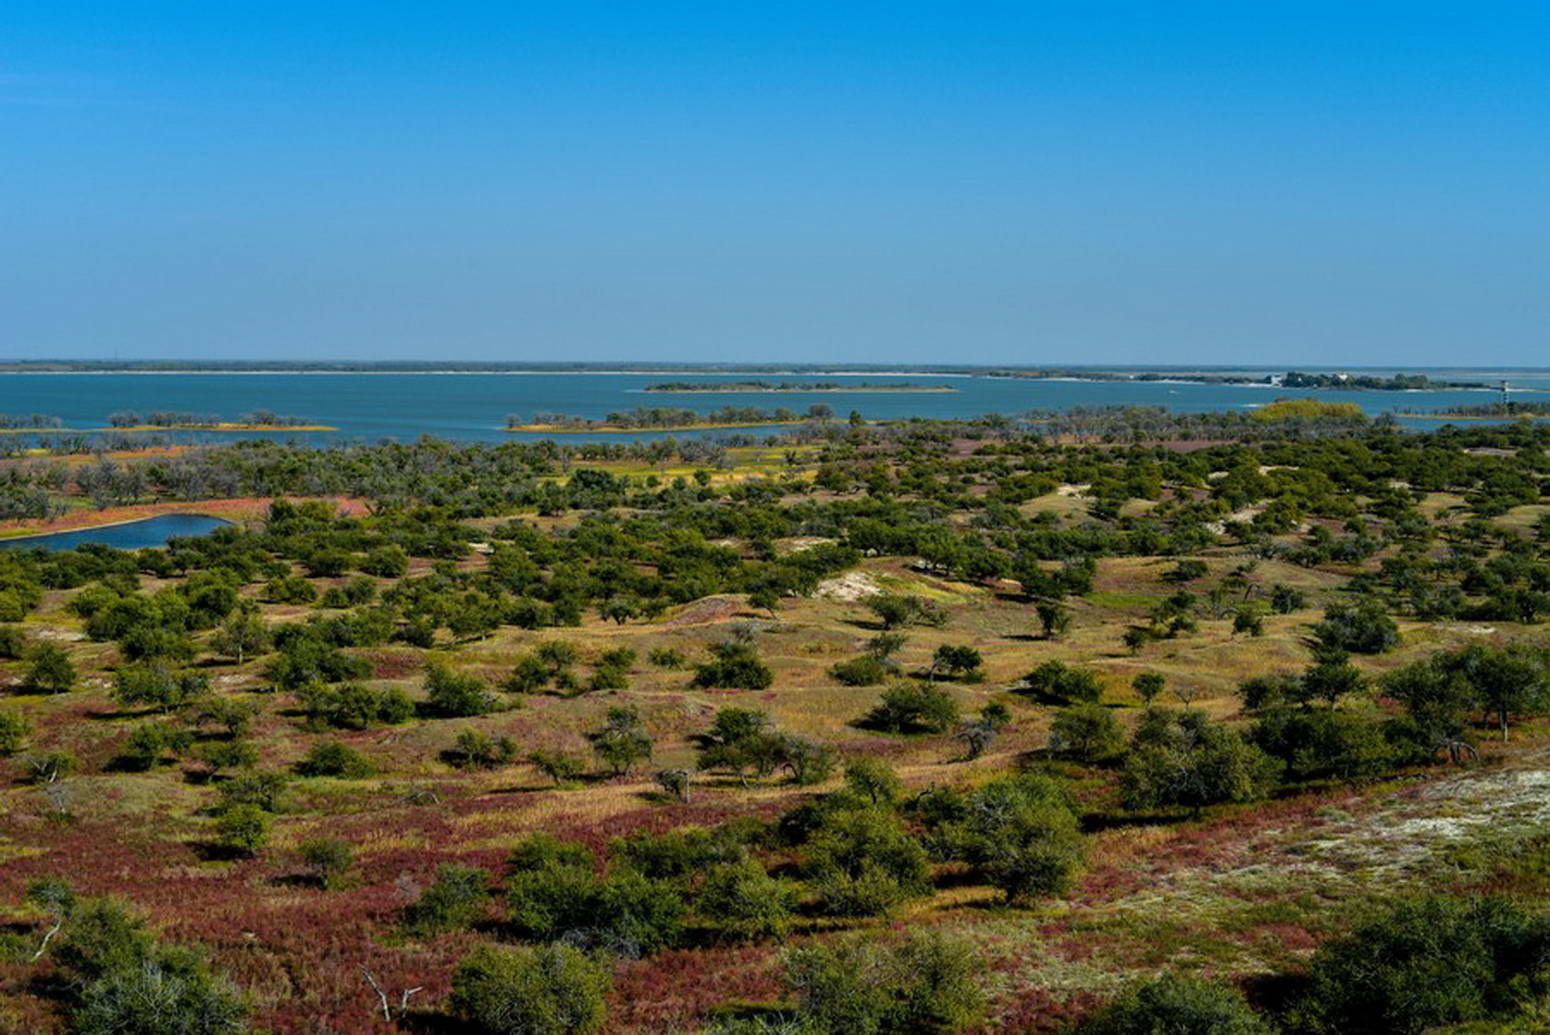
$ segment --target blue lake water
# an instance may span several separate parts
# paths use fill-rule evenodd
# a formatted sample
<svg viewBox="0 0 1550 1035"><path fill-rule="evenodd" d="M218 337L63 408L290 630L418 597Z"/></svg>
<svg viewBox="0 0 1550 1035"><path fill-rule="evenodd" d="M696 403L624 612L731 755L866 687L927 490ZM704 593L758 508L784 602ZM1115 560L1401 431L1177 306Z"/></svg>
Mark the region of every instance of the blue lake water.
<svg viewBox="0 0 1550 1035"><path fill-rule="evenodd" d="M544 437L504 432L506 416L553 412L600 419L612 411L658 406L708 411L727 405L803 411L813 403L826 403L841 417L856 409L869 418L935 417L953 418L1118 405L1157 405L1184 412L1252 408L1289 394L1356 403L1369 413L1430 410L1491 401L1491 394L1478 391L1293 391L1263 386L1004 378L911 372L890 376L876 373L702 374L674 373L266 373L0 374L0 413L41 413L61 417L68 428L102 427L114 411L171 410L234 419L259 408L338 427L337 433L272 432L268 435L311 442L409 440L425 434L461 441L495 441ZM689 394L643 392L645 386L666 380L725 381L753 378L768 380L811 379L846 382L952 384L953 393L895 394L829 392L790 394L739 393ZM1462 370L1426 372L1434 378L1489 381L1509 379L1522 400L1550 400L1550 370ZM169 433L187 439L255 437L253 432ZM631 435L565 436L617 440Z"/></svg>
<svg viewBox="0 0 1550 1035"><path fill-rule="evenodd" d="M221 519L195 514L168 514L141 520L106 526L0 540L0 548L40 548L52 551L68 550L90 543L123 549L138 549L164 546L169 538L204 535L231 523Z"/></svg>

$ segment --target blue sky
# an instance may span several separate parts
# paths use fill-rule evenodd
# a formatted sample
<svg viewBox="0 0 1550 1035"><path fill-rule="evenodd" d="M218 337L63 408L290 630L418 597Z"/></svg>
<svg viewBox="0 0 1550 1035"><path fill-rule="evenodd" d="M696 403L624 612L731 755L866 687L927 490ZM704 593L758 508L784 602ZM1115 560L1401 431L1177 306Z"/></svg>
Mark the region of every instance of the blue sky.
<svg viewBox="0 0 1550 1035"><path fill-rule="evenodd" d="M1407 365L1550 364L1550 13L1543 4L893 4L293 3L8 2L0 26L0 357L257 358Z"/></svg>

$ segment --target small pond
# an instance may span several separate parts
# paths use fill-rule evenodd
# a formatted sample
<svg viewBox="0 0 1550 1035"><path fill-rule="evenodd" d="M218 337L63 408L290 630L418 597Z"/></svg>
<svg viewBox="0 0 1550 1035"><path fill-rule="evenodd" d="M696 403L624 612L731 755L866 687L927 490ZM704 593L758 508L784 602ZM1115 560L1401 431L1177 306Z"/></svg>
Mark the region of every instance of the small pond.
<svg viewBox="0 0 1550 1035"><path fill-rule="evenodd" d="M205 535L231 523L221 519L197 514L167 514L146 519L92 528L84 528L39 535L0 539L0 547L37 548L53 551L71 550L88 542L126 550L164 546L169 538Z"/></svg>

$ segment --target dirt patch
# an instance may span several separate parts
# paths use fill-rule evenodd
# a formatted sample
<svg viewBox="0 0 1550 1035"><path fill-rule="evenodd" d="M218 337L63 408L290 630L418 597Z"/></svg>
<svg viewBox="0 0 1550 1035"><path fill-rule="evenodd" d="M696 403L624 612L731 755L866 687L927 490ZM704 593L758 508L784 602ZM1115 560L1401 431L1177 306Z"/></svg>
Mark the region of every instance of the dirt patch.
<svg viewBox="0 0 1550 1035"><path fill-rule="evenodd" d="M707 597L684 606L674 615L663 622L663 626L680 626L711 623L729 618L741 611L744 606L740 600L724 597Z"/></svg>
<svg viewBox="0 0 1550 1035"><path fill-rule="evenodd" d="M844 602L854 602L876 594L880 592L880 585L866 572L851 572L824 581L816 588L815 595L821 598Z"/></svg>

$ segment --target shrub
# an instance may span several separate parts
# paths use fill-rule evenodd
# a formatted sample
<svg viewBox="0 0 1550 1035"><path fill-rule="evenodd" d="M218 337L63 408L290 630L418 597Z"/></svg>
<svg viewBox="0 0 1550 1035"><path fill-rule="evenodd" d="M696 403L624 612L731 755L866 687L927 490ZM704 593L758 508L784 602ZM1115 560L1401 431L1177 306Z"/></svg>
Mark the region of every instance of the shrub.
<svg viewBox="0 0 1550 1035"><path fill-rule="evenodd" d="M773 672L750 645L733 641L715 645L712 658L708 662L697 666L693 686L704 688L763 690L771 686L774 680Z"/></svg>
<svg viewBox="0 0 1550 1035"><path fill-rule="evenodd" d="M1112 759L1123 752L1125 747L1124 733L1118 721L1108 709L1099 704L1089 703L1062 708L1053 720L1050 739L1051 754L1070 758L1083 763L1098 764Z"/></svg>
<svg viewBox="0 0 1550 1035"><path fill-rule="evenodd" d="M979 682L983 677L981 670L983 659L979 651L968 646L943 644L937 648L933 655L931 670L932 675L940 674L949 679L960 679L970 682Z"/></svg>
<svg viewBox="0 0 1550 1035"><path fill-rule="evenodd" d="M678 943L687 906L672 885L626 870L603 881L594 874L589 863L566 857L536 857L513 866L506 883L507 914L510 925L517 935L537 941L559 941L599 948L630 958L648 955Z"/></svg>
<svg viewBox="0 0 1550 1035"><path fill-rule="evenodd" d="M428 705L438 714L448 717L469 717L485 714L495 709L499 703L477 676L456 672L440 662L433 662L428 666L425 684Z"/></svg>
<svg viewBox="0 0 1550 1035"><path fill-rule="evenodd" d="M789 931L798 896L795 886L790 882L771 877L757 861L749 859L716 865L707 871L697 901L698 913L719 928L725 937L739 941L750 941L766 938L784 939Z"/></svg>
<svg viewBox="0 0 1550 1035"><path fill-rule="evenodd" d="M240 805L251 804L271 813L277 811L287 780L286 774L279 772L254 772L239 775L219 785L218 789L219 797L218 809L224 811Z"/></svg>
<svg viewBox="0 0 1550 1035"><path fill-rule="evenodd" d="M375 768L368 757L340 741L328 740L315 743L305 757L296 763L296 771L303 776L314 777L334 777L352 779L361 779L374 774Z"/></svg>
<svg viewBox="0 0 1550 1035"><path fill-rule="evenodd" d="M146 771L161 763L167 754L180 754L192 744L192 735L189 731L172 726L164 722L145 722L136 726L124 742L114 763L123 768L134 771Z"/></svg>
<svg viewBox="0 0 1550 1035"><path fill-rule="evenodd" d="M958 706L949 693L931 685L922 683L900 683L884 692L881 700L860 722L864 726L890 732L907 733L924 731L940 732L951 727L958 720Z"/></svg>
<svg viewBox="0 0 1550 1035"><path fill-rule="evenodd" d="M1133 988L1077 1028L1079 1035L1157 1035L1164 1032L1174 1035L1271 1035L1273 1028L1250 1008L1238 991L1230 985L1167 974Z"/></svg>
<svg viewBox="0 0 1550 1035"><path fill-rule="evenodd" d="M827 780L832 773L835 763L834 751L827 746L795 735L784 735L779 740L781 765L789 773L793 782L800 786L810 786Z"/></svg>
<svg viewBox="0 0 1550 1035"><path fill-rule="evenodd" d="M869 686L883 683L892 673L892 668L879 658L869 654L835 663L829 670L830 676L842 684L848 686Z"/></svg>
<svg viewBox="0 0 1550 1035"><path fill-rule="evenodd" d="M483 916L487 909L490 897L489 887L490 875L481 868L444 864L438 867L435 881L404 909L403 926L405 932L414 937L424 938L465 928Z"/></svg>
<svg viewBox="0 0 1550 1035"><path fill-rule="evenodd" d="M1369 598L1354 605L1337 603L1326 609L1323 619L1313 625L1314 635L1323 648L1353 653L1371 654L1382 653L1398 645L1400 638L1398 627L1379 601Z"/></svg>
<svg viewBox="0 0 1550 1035"><path fill-rule="evenodd" d="M224 849L238 855L252 857L260 851L268 838L270 822L267 813L255 804L238 804L224 811L217 819L217 843Z"/></svg>
<svg viewBox="0 0 1550 1035"><path fill-rule="evenodd" d="M1322 945L1311 960L1307 991L1293 1010L1294 1027L1316 1033L1415 1033L1513 1011L1525 996L1545 993L1545 967L1550 961L1550 917L1529 913L1507 899L1491 897L1468 901L1444 896L1405 901L1348 935Z"/></svg>
<svg viewBox="0 0 1550 1035"><path fill-rule="evenodd" d="M446 761L458 769L492 769L508 764L516 758L518 749L514 741L507 737L493 738L482 731L470 728L460 731L452 748L445 752Z"/></svg>
<svg viewBox="0 0 1550 1035"><path fill-rule="evenodd" d="M155 944L134 964L112 969L81 987L70 1018L72 1031L81 1035L229 1035L246 1030L247 1006L239 992L224 978L212 972L201 956L188 948Z"/></svg>
<svg viewBox="0 0 1550 1035"><path fill-rule="evenodd" d="M950 941L937 934L911 935L896 946L873 940L852 940L837 944L817 944L788 952L785 961L787 980L796 995L803 1030L864 1035L929 1035L964 1029L980 1017L984 999L974 979L981 966L965 942Z"/></svg>
<svg viewBox="0 0 1550 1035"><path fill-rule="evenodd" d="M25 656L27 648L27 640L22 630L14 625L0 624L0 658L12 660L19 660Z"/></svg>
<svg viewBox="0 0 1550 1035"><path fill-rule="evenodd" d="M660 668L674 670L683 668L686 664L687 660L682 652L674 648L658 647L649 651L647 656L650 663Z"/></svg>
<svg viewBox="0 0 1550 1035"><path fill-rule="evenodd" d="M1253 743L1285 765L1287 778L1299 781L1322 779L1354 780L1373 777L1389 771L1405 760L1405 754L1387 739L1385 722L1375 717L1353 715L1325 709L1283 707L1267 710L1257 721L1249 736Z"/></svg>
<svg viewBox="0 0 1550 1035"><path fill-rule="evenodd" d="M1245 741L1237 731L1210 723L1201 712L1188 712L1178 717L1161 711L1149 713L1154 719L1137 730L1137 746L1130 752L1121 776L1121 796L1128 809L1186 807L1198 813L1205 805L1256 800L1269 794L1279 773L1279 764L1259 748Z"/></svg>
<svg viewBox="0 0 1550 1035"><path fill-rule="evenodd" d="M606 1017L606 999L612 983L607 970L576 949L563 944L535 948L479 947L461 961L453 973L451 1007L456 1015L488 1035L585 1035L600 1030Z"/></svg>
<svg viewBox="0 0 1550 1035"><path fill-rule="evenodd" d="M862 916L886 913L909 898L928 893L929 866L925 851L894 814L874 807L835 812L827 816L810 841L805 869L826 913L844 916Z"/></svg>
<svg viewBox="0 0 1550 1035"><path fill-rule="evenodd" d="M560 752L534 751L528 755L528 761L551 779L557 787L580 778L585 772L585 764L580 758Z"/></svg>
<svg viewBox="0 0 1550 1035"><path fill-rule="evenodd" d="M68 692L73 689L77 678L75 667L64 650L54 644L44 643L31 648L27 655L29 666L24 677L24 686L32 692L53 694Z"/></svg>
<svg viewBox="0 0 1550 1035"><path fill-rule="evenodd" d="M340 886L354 862L355 854L354 846L342 838L316 837L302 842L298 847L299 856L313 878L325 889L332 889Z"/></svg>
<svg viewBox="0 0 1550 1035"><path fill-rule="evenodd" d="M844 775L847 785L857 796L865 799L874 805L893 805L903 793L903 784L892 768L884 760L863 756L847 764Z"/></svg>
<svg viewBox="0 0 1550 1035"><path fill-rule="evenodd" d="M32 726L23 715L12 711L0 711L0 757L6 757L15 754L24 747Z"/></svg>
<svg viewBox="0 0 1550 1035"><path fill-rule="evenodd" d="M1071 800L1063 788L1047 776L1028 775L995 780L970 796L956 816L941 824L939 836L948 856L973 864L987 881L1003 891L1009 903L1021 903L1037 896L1065 891L1083 858L1083 844Z"/></svg>
<svg viewBox="0 0 1550 1035"><path fill-rule="evenodd" d="M868 598L867 605L879 619L885 629L893 629L916 624L938 627L946 624L946 612L938 605L921 597L881 593Z"/></svg>
<svg viewBox="0 0 1550 1035"><path fill-rule="evenodd" d="M615 707L609 710L604 727L591 735L593 751L602 762L609 767L615 776L627 775L635 764L652 756L653 743L638 713L632 708Z"/></svg>
<svg viewBox="0 0 1550 1035"><path fill-rule="evenodd" d="M1081 701L1096 702L1101 696L1102 688L1095 674L1088 670L1070 667L1057 660L1052 659L1045 662L1024 677L1023 684L1025 692L1050 700L1068 703Z"/></svg>
<svg viewBox="0 0 1550 1035"><path fill-rule="evenodd" d="M164 712L183 707L209 694L209 677L202 672L191 670L175 672L158 662L143 662L122 666L115 674L114 696L121 705L130 706L141 704L151 705Z"/></svg>
<svg viewBox="0 0 1550 1035"><path fill-rule="evenodd" d="M1160 695L1166 685L1166 679L1163 675L1153 672L1144 672L1136 675L1132 681L1132 688L1141 699L1146 707L1150 708L1155 698Z"/></svg>

